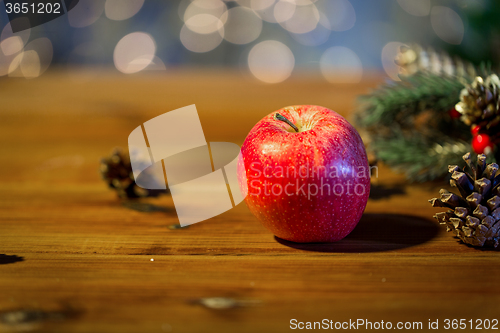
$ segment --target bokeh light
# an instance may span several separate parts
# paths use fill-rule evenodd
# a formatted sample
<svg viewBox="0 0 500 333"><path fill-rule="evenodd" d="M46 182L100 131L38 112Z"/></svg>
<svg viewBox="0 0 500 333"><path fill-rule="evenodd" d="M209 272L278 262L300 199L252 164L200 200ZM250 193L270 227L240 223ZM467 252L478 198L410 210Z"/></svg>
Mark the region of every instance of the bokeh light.
<svg viewBox="0 0 500 333"><path fill-rule="evenodd" d="M23 58L24 54L24 52L21 53L16 55L8 67L8 72L9 76L14 77L22 77L22 74L19 69L16 74L16 70L19 68Z"/></svg>
<svg viewBox="0 0 500 333"><path fill-rule="evenodd" d="M184 10L181 16L184 23L181 29L179 38L184 47L192 52L201 53L209 52L219 46L222 41L225 34L224 23L222 20L227 20L227 6L220 0L194 0L188 3L183 1L179 4L179 11Z"/></svg>
<svg viewBox="0 0 500 333"><path fill-rule="evenodd" d="M345 31L351 29L355 24L356 20L356 16L354 8L351 3L347 0L329 0L324 2L318 3L318 8L325 14L329 21L331 31Z"/></svg>
<svg viewBox="0 0 500 333"><path fill-rule="evenodd" d="M268 40L259 43L254 46L249 53L248 60L248 65L251 73L258 79L267 83L278 83L287 79L291 74L295 65L295 59L290 49L281 42L273 40Z"/></svg>
<svg viewBox="0 0 500 333"><path fill-rule="evenodd" d="M39 38L32 41L27 44L25 48L25 52L35 51L37 53L40 63L40 68L39 75L42 75L49 67L52 61L53 57L53 49L52 42L48 38L42 37L44 38Z"/></svg>
<svg viewBox="0 0 500 333"><path fill-rule="evenodd" d="M207 34L199 34L191 30L184 24L180 32L180 40L184 47L192 52L201 53L209 52L219 46L223 39L224 29L222 28L215 32Z"/></svg>
<svg viewBox="0 0 500 333"><path fill-rule="evenodd" d="M150 71L157 71L166 70L166 66L164 62L157 56L154 56L154 57L150 63L145 69L145 70Z"/></svg>
<svg viewBox="0 0 500 333"><path fill-rule="evenodd" d="M431 4L430 0L397 0L398 3L403 10L412 15L417 16L425 16L429 15L431 8Z"/></svg>
<svg viewBox="0 0 500 333"><path fill-rule="evenodd" d="M398 80L399 68L393 61L402 40L415 41L442 51L444 42L457 45L466 40L459 53L469 58L487 59L480 51L487 48L487 43L480 42L480 33L474 29L474 23L470 21L468 37L464 39L465 28L471 9L477 15L487 10L486 5L454 6L441 4L434 6L431 0L397 0L389 4L358 4L350 0L180 0L165 6L143 0L81 0L68 14L64 24L71 24L67 33L60 33L53 39L56 43L54 59L66 62L71 67L82 67L110 65L112 61L117 69L124 73L134 73L145 70L165 70L170 64L197 63L205 65L244 66L248 64L253 75L265 82L280 82L288 77L295 67L312 68L318 64L323 75L329 82L355 82L365 73L359 57L362 51L364 67L383 69L393 80ZM47 58L40 49L29 50L25 47L36 30L36 37L53 33L49 25L48 29L26 30L14 34L8 24L3 28L0 38L0 75L38 77L52 61L52 54ZM273 48L285 55L284 65L273 64L277 72L264 75L259 69L274 61ZM132 33L145 23L148 31L162 30L156 42L148 33ZM357 40L363 48L347 49L353 40ZM216 49L218 51L202 56L190 56L188 52L207 53ZM112 40L121 40L115 45L108 45ZM465 51L465 47L474 49L475 53ZM348 33L343 33L356 25L360 25ZM246 49L240 45L255 43ZM445 63L443 71L449 70L449 64ZM363 15L363 20L356 21L358 15ZM343 75L351 70L353 75ZM60 43L69 39L71 43ZM247 52L248 57L241 57ZM98 19L104 14L106 18Z"/></svg>
<svg viewBox="0 0 500 333"><path fill-rule="evenodd" d="M144 4L144 0L106 0L105 7L105 13L108 18L112 20L120 21L121 20L125 20L130 18L137 14Z"/></svg>
<svg viewBox="0 0 500 333"><path fill-rule="evenodd" d="M214 32L222 28L223 24L221 20L215 16L210 14L203 13L192 16L185 22L185 26L190 30L196 33L201 34L209 34Z"/></svg>
<svg viewBox="0 0 500 333"><path fill-rule="evenodd" d="M256 15L254 11L243 7L236 7L231 9L230 9L222 15L221 19L224 23L224 39L235 44L246 44L251 42L258 38L262 30L262 19Z"/></svg>
<svg viewBox="0 0 500 333"><path fill-rule="evenodd" d="M452 44L458 45L462 42L464 34L464 25L462 20L458 13L452 9L448 7L440 6L434 6L431 11L431 24L433 29L437 36L447 43Z"/></svg>
<svg viewBox="0 0 500 333"><path fill-rule="evenodd" d="M271 7L275 2L275 0L250 0L250 7L251 9L256 11L259 10L264 10Z"/></svg>
<svg viewBox="0 0 500 333"><path fill-rule="evenodd" d="M15 55L7 56L1 52L0 53L0 76L4 76L8 74L9 72L9 68L12 62L15 57Z"/></svg>
<svg viewBox="0 0 500 333"><path fill-rule="evenodd" d="M149 34L142 32L134 32L123 37L116 46L114 52L114 63L116 68L120 71L127 74L135 73L145 69L149 65L150 65L155 55L156 49L156 44L153 38Z"/></svg>
<svg viewBox="0 0 500 333"><path fill-rule="evenodd" d="M30 50L32 51L25 51L19 66L23 77L28 78L35 78L40 75L41 67L40 59L36 51Z"/></svg>
<svg viewBox="0 0 500 333"><path fill-rule="evenodd" d="M310 3L315 3L319 0L293 0L296 4L300 6L307 5L312 4Z"/></svg>
<svg viewBox="0 0 500 333"><path fill-rule="evenodd" d="M400 67L396 64L395 60L402 46L407 46L400 42L394 41L386 44L383 48L381 54L381 59L384 70L389 77L393 80L400 81L399 75L400 71Z"/></svg>
<svg viewBox="0 0 500 333"><path fill-rule="evenodd" d="M316 6L313 2L309 1L302 4L296 6L292 16L287 20L280 23L286 30L292 33L306 33L311 31L315 29L319 22L320 17L319 12Z"/></svg>
<svg viewBox="0 0 500 333"><path fill-rule="evenodd" d="M320 13L320 18L319 23L315 29L309 32L302 34L292 34L292 37L298 42L303 45L310 46L318 46L323 44L328 41L331 33L330 27L330 23L327 17L322 13Z"/></svg>
<svg viewBox="0 0 500 333"><path fill-rule="evenodd" d="M291 19L294 13L296 8L296 4L295 1L291 0L280 0L275 4L274 9L274 17L276 22L281 23Z"/></svg>
<svg viewBox="0 0 500 333"><path fill-rule="evenodd" d="M2 51L4 55L11 55L15 54L19 52L23 49L24 45L23 40L18 36L13 36L8 38L1 41L0 44L1 51Z"/></svg>
<svg viewBox="0 0 500 333"><path fill-rule="evenodd" d="M333 83L357 83L361 81L363 74L363 69L361 61L355 52L346 47L340 46L335 46L326 50L321 57L320 64L321 73L328 82Z"/></svg>
<svg viewBox="0 0 500 333"><path fill-rule="evenodd" d="M8 70L9 77L14 77L35 78L43 74L50 65L53 55L53 49L51 41L47 38L43 37L34 40L27 44L23 51L15 56L15 57L10 64Z"/></svg>
<svg viewBox="0 0 500 333"><path fill-rule="evenodd" d="M71 10L67 13L69 24L73 27L77 28L81 28L86 27L96 22L104 12L105 0L80 0L76 6Z"/></svg>
<svg viewBox="0 0 500 333"><path fill-rule="evenodd" d="M182 16L184 22L186 22L191 18L198 15L203 14L207 14L217 17L215 18L220 18L223 13L227 10L225 3L220 0L193 0L186 8Z"/></svg>
<svg viewBox="0 0 500 333"><path fill-rule="evenodd" d="M11 23L7 23L4 27L0 36L0 48L4 55L8 56L13 55L21 51L29 39L31 33L31 29L27 29L13 34Z"/></svg>
<svg viewBox="0 0 500 333"><path fill-rule="evenodd" d="M184 22L184 15L186 11L186 10L191 4L191 0L181 0L177 8L177 13L180 19Z"/></svg>
<svg viewBox="0 0 500 333"><path fill-rule="evenodd" d="M240 0L238 2L241 6L246 6L250 8L255 11L256 14L264 21L271 23L277 23L276 19L275 18L275 1L272 2L272 4L266 7L260 9L252 8L251 4L251 0L244 1ZM248 6L246 3L246 2L249 2Z"/></svg>

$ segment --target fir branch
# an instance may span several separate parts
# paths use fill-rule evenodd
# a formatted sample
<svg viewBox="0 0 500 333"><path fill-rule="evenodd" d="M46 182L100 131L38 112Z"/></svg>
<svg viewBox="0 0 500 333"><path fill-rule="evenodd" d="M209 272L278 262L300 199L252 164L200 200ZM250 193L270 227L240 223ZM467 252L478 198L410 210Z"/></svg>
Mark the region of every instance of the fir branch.
<svg viewBox="0 0 500 333"><path fill-rule="evenodd" d="M425 50L417 44L399 53L397 61L407 75L401 75L401 81L387 83L369 94L358 98L360 105L355 115L355 121L367 140L368 147L378 159L395 169L405 173L410 180L425 181L445 176L448 164L460 163L462 154L470 150L471 131L469 127L455 117L451 116L450 112L460 100L461 91L472 82L477 73L486 73L491 71L489 64L483 64L478 68L460 59L452 59L449 55L435 52L431 49Z"/></svg>
<svg viewBox="0 0 500 333"><path fill-rule="evenodd" d="M403 77L402 81L385 85L368 95L361 96L359 100L361 104L361 110L358 114L357 122L359 126L363 127L378 126L394 126L394 121L395 117L402 118L417 114L427 109L432 109L437 112L447 111L453 107L458 101L460 92L463 88L465 83L449 76L444 76L428 73L421 73L408 77Z"/></svg>
<svg viewBox="0 0 500 333"><path fill-rule="evenodd" d="M411 138L407 138L401 135L390 138L377 138L371 144L369 148L377 152L377 157L389 166L397 171L405 174L409 179L420 182L427 181L446 176L448 164L460 164L462 161L461 156L470 150L470 145L464 141L454 141L450 140L440 143L430 142L424 138L417 136Z"/></svg>
<svg viewBox="0 0 500 333"><path fill-rule="evenodd" d="M391 167L406 174L407 178L413 181L426 181L445 176L447 165L455 161L459 163L462 155L470 149L470 129L460 121L450 118L449 112L459 100L459 95L468 79L435 74L428 72L421 72L411 76L403 77L401 81L387 84L368 95L360 97L360 108L356 115L356 121L358 126L366 131L370 137L369 148L375 154L377 158Z"/></svg>

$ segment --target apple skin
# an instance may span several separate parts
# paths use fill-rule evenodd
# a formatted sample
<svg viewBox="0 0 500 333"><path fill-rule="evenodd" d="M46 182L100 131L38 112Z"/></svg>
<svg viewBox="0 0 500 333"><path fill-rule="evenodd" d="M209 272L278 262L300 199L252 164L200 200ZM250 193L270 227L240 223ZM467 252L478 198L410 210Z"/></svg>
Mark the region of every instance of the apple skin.
<svg viewBox="0 0 500 333"><path fill-rule="evenodd" d="M250 210L264 226L279 238L297 243L320 242L334 242L343 239L355 228L363 213L368 200L370 189L370 171L364 145L359 134L349 122L335 112L323 107L311 105L301 105L283 108L266 116L253 127L242 145L238 168L238 179L242 190L246 196L245 201ZM289 120L299 128L299 132L295 132L290 125L275 118L277 112Z"/></svg>

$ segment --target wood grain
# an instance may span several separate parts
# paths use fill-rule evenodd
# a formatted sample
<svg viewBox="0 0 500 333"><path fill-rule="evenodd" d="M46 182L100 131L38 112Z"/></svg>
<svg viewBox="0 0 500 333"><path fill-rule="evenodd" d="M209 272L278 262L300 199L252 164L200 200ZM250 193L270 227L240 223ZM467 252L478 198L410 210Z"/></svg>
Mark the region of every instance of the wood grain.
<svg viewBox="0 0 500 333"><path fill-rule="evenodd" d="M331 85L316 77L299 76L279 85L265 85L230 71L201 71L171 70L162 74L124 76L109 72L61 71L50 72L35 80L7 79L0 81L0 289L0 331L95 332L287 332L292 318L302 321L365 319L373 321L421 321L427 327L428 320L461 319L499 319L500 283L499 252L475 249L459 243L431 218L436 211L427 202L441 187L440 183L408 184L403 177L381 166L366 212L356 230L344 240L333 244L296 244L276 239L259 224L243 204L210 220L182 229L170 228L178 222L170 197L145 200L142 204L160 207L154 212L140 212L119 201L98 177L98 161L116 146L126 147L128 134L141 123L164 112L190 104L197 105L207 141L229 141L241 143L250 129L260 118L276 109L292 104L317 104L331 108L348 117L354 106L356 96L376 86L380 80L376 75L357 85ZM234 301L234 307L219 309L207 307L200 299L223 296Z"/></svg>

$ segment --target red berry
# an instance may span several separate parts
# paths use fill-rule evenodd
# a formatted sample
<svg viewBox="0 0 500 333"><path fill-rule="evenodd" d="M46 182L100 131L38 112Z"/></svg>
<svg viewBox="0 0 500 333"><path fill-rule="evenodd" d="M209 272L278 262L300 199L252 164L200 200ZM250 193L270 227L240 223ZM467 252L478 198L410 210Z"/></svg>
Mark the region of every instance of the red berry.
<svg viewBox="0 0 500 333"><path fill-rule="evenodd" d="M453 107L450 111L449 109L449 114L451 118L460 118L461 114L454 108Z"/></svg>
<svg viewBox="0 0 500 333"><path fill-rule="evenodd" d="M472 146L474 150L477 154L481 154L485 152L488 153L493 149L493 144L489 136L485 134L479 134L475 136L474 136L472 140Z"/></svg>
<svg viewBox="0 0 500 333"><path fill-rule="evenodd" d="M481 129L479 125L473 125L473 127L471 127L471 132L473 136L477 136L479 133L480 129Z"/></svg>

